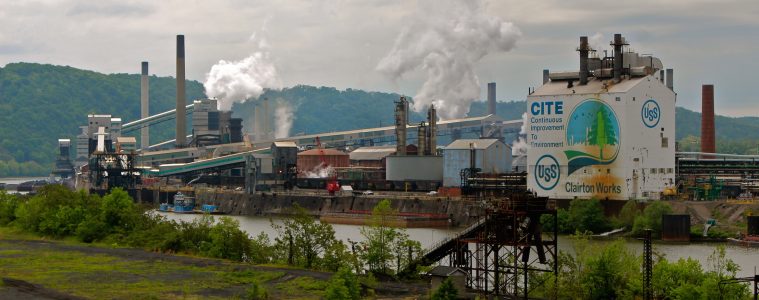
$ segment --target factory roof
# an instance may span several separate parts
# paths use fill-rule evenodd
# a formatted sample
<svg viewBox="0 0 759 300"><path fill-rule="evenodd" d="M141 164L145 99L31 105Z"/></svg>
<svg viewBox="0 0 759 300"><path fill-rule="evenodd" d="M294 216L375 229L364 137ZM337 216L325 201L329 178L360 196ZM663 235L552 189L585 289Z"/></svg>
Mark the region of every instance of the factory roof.
<svg viewBox="0 0 759 300"><path fill-rule="evenodd" d="M457 267L443 266L437 266L427 272L428 275L435 276L447 277L456 274L462 276L466 276L466 272L461 269Z"/></svg>
<svg viewBox="0 0 759 300"><path fill-rule="evenodd" d="M272 143L279 148L297 147L296 143L291 141L276 141Z"/></svg>
<svg viewBox="0 0 759 300"><path fill-rule="evenodd" d="M633 77L625 79L620 82L615 84L612 79L606 80L590 77L588 83L585 85L580 85L575 81L572 87L568 87L568 81L561 80L551 81L536 89L530 96L572 95L573 94L592 94L615 93L623 93L628 91L635 86L642 82L653 81L658 81L657 79L651 76L645 76L643 77Z"/></svg>
<svg viewBox="0 0 759 300"><path fill-rule="evenodd" d="M131 136L123 136L121 137L117 137L116 139L117 143L136 143L136 138Z"/></svg>
<svg viewBox="0 0 759 300"><path fill-rule="evenodd" d="M500 141L497 139L460 139L453 142L444 148L447 150L467 150L472 148L480 150L489 148L491 146L495 143Z"/></svg>
<svg viewBox="0 0 759 300"><path fill-rule="evenodd" d="M362 147L355 150L350 153L350 160L364 161L369 160L381 160L386 157L396 152L396 146L376 146L374 147Z"/></svg>
<svg viewBox="0 0 759 300"><path fill-rule="evenodd" d="M299 153L296 155L301 156L302 156L322 155L322 150L323 151L323 155L340 156L344 156L343 155L347 156L348 154L338 150L332 149L320 149L323 150L317 149L310 149L312 150L307 150Z"/></svg>

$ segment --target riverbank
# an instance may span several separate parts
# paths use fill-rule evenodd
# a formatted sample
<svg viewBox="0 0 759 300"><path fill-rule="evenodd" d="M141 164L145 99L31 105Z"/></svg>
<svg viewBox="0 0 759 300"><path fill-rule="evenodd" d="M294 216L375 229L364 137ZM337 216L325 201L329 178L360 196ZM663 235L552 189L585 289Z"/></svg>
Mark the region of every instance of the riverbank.
<svg viewBox="0 0 759 300"><path fill-rule="evenodd" d="M257 282L266 289L271 299L318 299L324 296L331 273L277 266L253 265L222 260L144 251L140 249L120 248L116 245L97 245L80 243L72 240L50 240L19 232L0 226L0 277L3 282L0 286L0 299L216 299L245 298L247 289ZM379 297L400 297L426 294L426 283L380 282L374 290Z"/></svg>

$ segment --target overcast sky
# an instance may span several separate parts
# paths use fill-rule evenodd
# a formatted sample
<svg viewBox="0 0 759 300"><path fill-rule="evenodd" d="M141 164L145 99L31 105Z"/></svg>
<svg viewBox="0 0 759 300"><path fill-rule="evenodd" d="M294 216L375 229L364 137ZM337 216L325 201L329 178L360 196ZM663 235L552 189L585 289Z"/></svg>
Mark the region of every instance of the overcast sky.
<svg viewBox="0 0 759 300"><path fill-rule="evenodd" d="M306 1L295 0L237 1L18 1L0 0L0 65L20 61L65 65L108 73L139 73L141 60L149 60L151 75L174 76L175 34L186 35L187 78L203 81L210 68L221 59L240 60L254 52L264 38L283 85L307 84L403 93L412 96L420 89L426 75L423 71L408 72L403 80L395 81L376 71L377 64L392 48L398 35L415 18L435 11L427 11L414 1L356 1L340 0ZM700 86L704 83L715 83L716 113L736 116L759 115L759 102L755 88L759 75L759 1L649 0L627 1L484 1L482 12L513 24L523 33L512 51L487 54L474 67L484 89L486 82L498 82L498 100L523 100L528 88L540 85L542 69L573 70L579 65L576 49L580 35L596 36L606 48L613 33L623 33L634 50L659 57L667 68L675 68L675 88L678 93L678 105L700 111Z"/></svg>

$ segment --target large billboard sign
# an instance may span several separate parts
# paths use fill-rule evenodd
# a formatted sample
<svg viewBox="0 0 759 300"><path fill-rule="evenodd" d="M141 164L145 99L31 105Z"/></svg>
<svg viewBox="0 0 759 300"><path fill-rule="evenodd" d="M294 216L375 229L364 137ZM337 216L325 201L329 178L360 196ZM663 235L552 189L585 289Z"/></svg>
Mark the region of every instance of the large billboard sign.
<svg viewBox="0 0 759 300"><path fill-rule="evenodd" d="M529 179L531 188L540 194L551 196L593 196L615 198L623 197L622 176L613 171L621 150L622 140L619 117L612 106L597 98L587 98L579 101L551 100L531 100L528 104L530 117L528 121L528 141L530 148L528 155L528 163L532 172ZM650 105L648 111L641 112L644 118L654 115L658 108Z"/></svg>

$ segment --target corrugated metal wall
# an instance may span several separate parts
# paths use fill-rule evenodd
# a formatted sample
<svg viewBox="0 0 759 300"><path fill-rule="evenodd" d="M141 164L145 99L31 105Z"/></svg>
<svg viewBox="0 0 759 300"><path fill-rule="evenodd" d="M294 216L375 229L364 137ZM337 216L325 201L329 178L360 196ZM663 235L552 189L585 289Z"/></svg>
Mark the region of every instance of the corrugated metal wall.
<svg viewBox="0 0 759 300"><path fill-rule="evenodd" d="M443 178L443 157L439 156L410 156L390 156L386 157L386 180L394 181L417 180L441 181Z"/></svg>
<svg viewBox="0 0 759 300"><path fill-rule="evenodd" d="M488 148L475 150L475 167L479 168L486 173L503 173L510 172L512 160L511 150L502 143L498 142L492 145ZM444 165L443 186L448 187L457 187L461 185L460 173L462 169L470 168L470 149L446 149L444 152Z"/></svg>

